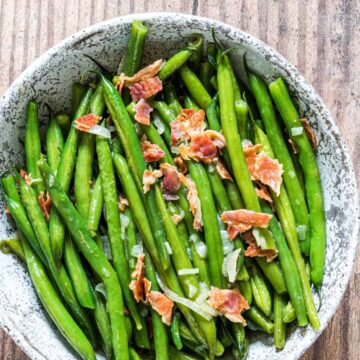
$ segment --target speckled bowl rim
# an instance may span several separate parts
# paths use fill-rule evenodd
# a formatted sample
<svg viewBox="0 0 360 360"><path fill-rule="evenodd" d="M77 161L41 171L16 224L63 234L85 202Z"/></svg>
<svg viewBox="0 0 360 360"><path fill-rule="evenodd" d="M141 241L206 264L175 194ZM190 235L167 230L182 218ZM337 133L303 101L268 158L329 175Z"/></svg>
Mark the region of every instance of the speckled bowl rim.
<svg viewBox="0 0 360 360"><path fill-rule="evenodd" d="M61 50L70 47L75 43L81 42L109 26L137 19L143 21L149 20L155 18L172 18L175 23L177 19L192 20L209 23L214 27L219 27L225 30L225 32L230 31L241 33L253 42L258 44L262 48L263 52L271 55L276 61L286 67L291 73L290 78L296 78L311 97L319 106L323 114L332 125L333 134L339 139L342 139L340 131L332 116L319 95L315 90L305 79L298 69L290 63L287 59L272 48L260 40L246 32L217 20L198 16L179 13L165 12L150 12L121 16L107 20L88 27L66 38L59 43L48 50L36 60L28 66L12 84L0 99L0 108L6 104L15 93L19 91L20 86L26 77L30 75L40 68ZM13 339L20 348L30 357L42 358L41 353L26 338L12 321L7 317L0 303L0 325ZM349 236L350 240L350 248L349 248L351 264L348 268L344 281L348 284L351 276L355 260L358 242L359 228L359 204L358 191L355 191L356 201L356 209L355 223L353 227L352 232ZM321 334L335 314L342 300L347 287L344 287L333 307L333 312L326 318L321 319L321 330L317 331L296 356L299 357L305 353ZM343 141L339 141L344 158L344 162L348 168L348 173L352 183L351 186L357 190L357 185L354 171L352 163L346 143Z"/></svg>

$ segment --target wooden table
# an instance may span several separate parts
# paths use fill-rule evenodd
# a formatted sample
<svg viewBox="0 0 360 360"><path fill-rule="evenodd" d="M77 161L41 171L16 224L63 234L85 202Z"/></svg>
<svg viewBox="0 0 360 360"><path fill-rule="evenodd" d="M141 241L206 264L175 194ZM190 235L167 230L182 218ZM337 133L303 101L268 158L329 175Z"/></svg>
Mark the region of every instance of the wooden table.
<svg viewBox="0 0 360 360"><path fill-rule="evenodd" d="M358 42L360 38L360 1L354 0L268 0L193 0L171 1L135 0L0 0L0 94L4 93L13 80L34 60L48 49L69 35L87 26L112 17L134 13L153 11L165 11L180 12L218 19L242 29L261 39L277 50L295 64L320 94L334 116L351 153L357 175L360 173L360 162L358 156L360 149L360 131L358 111L360 110L360 47ZM340 359L349 360L360 359L360 303L358 295L360 290L360 260L358 260L343 301L335 316L324 332L303 358L321 360ZM0 329L0 360L24 360L28 358L4 332Z"/></svg>

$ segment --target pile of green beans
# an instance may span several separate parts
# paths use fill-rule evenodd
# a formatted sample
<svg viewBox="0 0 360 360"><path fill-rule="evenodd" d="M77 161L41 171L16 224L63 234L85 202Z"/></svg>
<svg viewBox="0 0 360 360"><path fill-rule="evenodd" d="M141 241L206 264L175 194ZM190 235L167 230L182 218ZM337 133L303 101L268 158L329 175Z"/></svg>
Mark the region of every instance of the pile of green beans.
<svg viewBox="0 0 360 360"><path fill-rule="evenodd" d="M321 327L310 286L322 287L326 245L324 212L321 183L315 155L284 81L280 78L269 84L246 68L249 88L239 79L236 66L226 52L215 43L205 44L202 34L194 34L181 50L165 61L157 75L164 89L146 101L153 108L150 125L135 123L136 108L127 87L120 94L113 83L121 79L120 74L97 73L91 84L72 83L72 107L70 117L64 113L54 114L48 105L47 135L41 139L39 106L35 100L28 102L25 134L25 169L28 177L12 168L1 180L2 197L18 231L18 238L0 241L0 250L17 256L26 266L40 300L56 327L82 359L95 359L95 351L103 351L107 359L207 359L222 358L245 359L249 351L252 332L261 331L273 336L275 347L281 350L285 346L287 324L295 322L302 327L310 324L315 329ZM144 194L143 177L145 170L153 170L166 163L176 167L178 152L171 142L171 127L183 109L205 110L205 129L223 133L227 145L218 155L233 179L223 179L212 164L186 159L186 175L196 188L203 224L201 230L196 230L187 188L182 183L175 198L168 201L158 179ZM244 209L273 215L267 228L258 228L264 250L276 252L278 257L269 262L262 256L245 257L248 245L241 233L231 242L221 219L222 212ZM260 145L266 155L282 164L283 172L279 195L269 188L270 204L258 198L255 181L251 178L243 147L250 143ZM145 277L151 281L151 290L163 293L175 301L170 327L165 325L160 314L147 303L137 303L129 286L135 269L138 255L144 255ZM205 301L210 287L238 290L250 306L241 314L250 326L230 320L213 312ZM119 70L131 78L147 64L143 64L148 28L139 21L133 21L128 46ZM76 121L89 113L103 118L97 126L109 129L110 138L76 129ZM141 144L143 136L162 150L164 155L158 162L146 163ZM227 265L236 253L235 276L230 280ZM289 137L298 150L295 155L287 144ZM41 198L51 200L51 209L45 209ZM120 198L124 199L125 209L120 206Z"/></svg>

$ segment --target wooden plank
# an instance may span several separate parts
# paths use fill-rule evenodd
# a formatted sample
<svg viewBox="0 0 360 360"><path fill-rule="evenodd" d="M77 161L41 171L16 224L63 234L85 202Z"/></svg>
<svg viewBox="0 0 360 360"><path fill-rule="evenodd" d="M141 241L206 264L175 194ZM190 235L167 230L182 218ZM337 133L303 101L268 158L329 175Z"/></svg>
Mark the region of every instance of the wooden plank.
<svg viewBox="0 0 360 360"><path fill-rule="evenodd" d="M138 0L134 1L116 0L11 0L0 0L0 42L1 46L0 59L0 95L4 92L11 83L28 65L49 48L67 36L91 24L113 17L137 12L156 11L166 11L181 12L218 19L247 31L275 48L300 69L310 83L312 83L332 112L348 145L354 164L356 175L360 175L360 161L358 155L360 151L360 128L358 124L358 111L360 103L360 76L359 69L360 47L357 41L360 37L360 2L355 0L295 0L290 2L285 0L198 0L177 2L166 0ZM343 302L331 323L311 349L303 356L303 360L360 359L360 302L358 298L360 279L360 261L357 262ZM4 331L0 329L0 360L23 360L28 359Z"/></svg>

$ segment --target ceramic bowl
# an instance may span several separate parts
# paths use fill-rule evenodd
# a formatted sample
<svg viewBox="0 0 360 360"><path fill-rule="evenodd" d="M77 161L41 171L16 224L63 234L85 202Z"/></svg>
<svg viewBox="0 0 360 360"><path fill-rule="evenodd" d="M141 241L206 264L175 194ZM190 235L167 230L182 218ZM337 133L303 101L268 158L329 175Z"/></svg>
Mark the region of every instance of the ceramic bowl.
<svg viewBox="0 0 360 360"><path fill-rule="evenodd" d="M342 298L352 271L358 238L358 200L356 183L349 153L336 124L319 96L294 66L267 45L247 33L218 21L192 16L167 13L147 13L116 18L90 27L68 38L48 51L32 64L12 85L0 100L0 173L10 170L15 164L24 162L23 149L26 104L31 99L48 103L57 111L69 110L71 97L71 83L79 79L80 74L95 65L83 54L89 55L114 72L126 48L132 20L137 19L144 21L149 28L145 59L146 64L158 58L166 58L183 47L187 37L194 32L204 34L206 40L211 40L211 30L215 28L218 39L229 47L237 47L241 49L232 55L236 64L240 65L241 54L246 51L249 67L269 80L281 75L285 79L302 115L309 119L315 131L319 144L317 156L323 187L327 225L326 269L322 291L322 305L319 313L321 328L318 332L311 329L291 329L285 348L281 352L276 351L270 336L260 335L252 339L249 359L298 359L317 338L333 316ZM0 253L0 324L26 353L33 359L71 360L76 357L43 310L37 298L26 270L14 257ZM6 216L2 201L0 207L0 238L10 238L14 236L14 231ZM43 117L46 123L45 108Z"/></svg>

